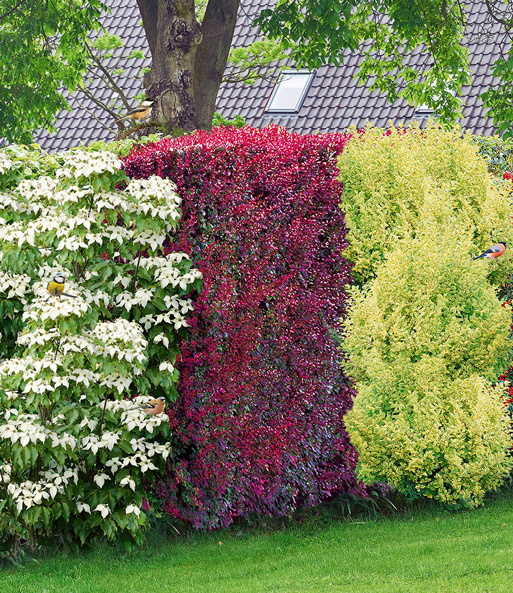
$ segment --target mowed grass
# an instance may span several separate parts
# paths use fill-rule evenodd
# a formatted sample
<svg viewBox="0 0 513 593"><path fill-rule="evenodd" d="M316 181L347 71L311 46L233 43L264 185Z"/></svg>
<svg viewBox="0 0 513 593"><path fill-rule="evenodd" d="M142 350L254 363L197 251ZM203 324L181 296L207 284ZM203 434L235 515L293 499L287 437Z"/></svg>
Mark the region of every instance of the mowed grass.
<svg viewBox="0 0 513 593"><path fill-rule="evenodd" d="M155 534L150 535L146 546L130 554L104 545L78 555L59 554L43 559L41 563L28 563L25 568L6 567L0 571L0 593L248 593L355 592L360 593L513 592L513 490L488 501L485 507L472 511L450 512L433 505L427 510L373 520L337 521L330 516L316 515L267 534L262 524L255 530L227 530L168 540Z"/></svg>

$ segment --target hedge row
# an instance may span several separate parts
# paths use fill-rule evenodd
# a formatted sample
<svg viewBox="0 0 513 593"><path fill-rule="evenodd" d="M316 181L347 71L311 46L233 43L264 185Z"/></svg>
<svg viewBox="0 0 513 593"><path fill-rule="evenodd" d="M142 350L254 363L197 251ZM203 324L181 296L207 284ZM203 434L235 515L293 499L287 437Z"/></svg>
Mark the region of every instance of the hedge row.
<svg viewBox="0 0 513 593"><path fill-rule="evenodd" d="M133 178L146 178L153 174L174 180L182 200L183 217L176 235L170 237L168 248L189 253L203 274L204 287L195 304L188 341L182 347L177 400L169 414L174 440L174 461L157 491L167 513L205 529L226 526L236 517L255 512L283 515L319 502L338 492L361 495L365 492L354 471L358 455L348 439L343 420L356 394L350 380L341 371L341 357L335 336L340 318L346 316L346 287L351 279L350 266L342 255L347 243L344 215L339 206L343 186L338 180L337 158L351 136L333 135L298 136L275 126L260 130L248 128L218 128L211 134L201 132L140 147L124 159L126 173Z"/></svg>
<svg viewBox="0 0 513 593"><path fill-rule="evenodd" d="M366 482L380 481L391 485L410 498L425 496L447 503L478 506L486 493L498 487L512 468L510 422L503 400L504 387L493 388L491 383L506 366L512 348L508 338L512 310L499 301L495 287L506 279L510 258L472 260L475 256L500 240L512 245L511 205L506 184L493 181L475 144L457 130L447 131L430 124L427 128L391 129L387 132L370 127L350 144L340 157L341 179L347 186L342 200L350 221L351 250L360 287L353 290L354 303L345 324L346 336L343 346L348 354L348 369L355 378L358 395L346 421L350 437L359 453L358 475Z"/></svg>

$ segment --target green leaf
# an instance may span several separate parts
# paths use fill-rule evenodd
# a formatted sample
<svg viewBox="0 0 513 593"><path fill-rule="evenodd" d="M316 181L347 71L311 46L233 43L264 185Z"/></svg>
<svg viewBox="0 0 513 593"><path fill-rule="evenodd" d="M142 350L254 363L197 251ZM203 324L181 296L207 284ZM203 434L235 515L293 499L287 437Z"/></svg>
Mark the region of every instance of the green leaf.
<svg viewBox="0 0 513 593"><path fill-rule="evenodd" d="M126 453L129 454L133 454L133 449L129 442L125 440L121 440L118 442L118 446Z"/></svg>
<svg viewBox="0 0 513 593"><path fill-rule="evenodd" d="M66 521L68 521L70 516L70 508L68 504L68 503L63 501L61 504L62 511L62 515Z"/></svg>
<svg viewBox="0 0 513 593"><path fill-rule="evenodd" d="M97 192L98 192L102 186L103 184L101 179L97 177L92 180L92 185L96 193Z"/></svg>

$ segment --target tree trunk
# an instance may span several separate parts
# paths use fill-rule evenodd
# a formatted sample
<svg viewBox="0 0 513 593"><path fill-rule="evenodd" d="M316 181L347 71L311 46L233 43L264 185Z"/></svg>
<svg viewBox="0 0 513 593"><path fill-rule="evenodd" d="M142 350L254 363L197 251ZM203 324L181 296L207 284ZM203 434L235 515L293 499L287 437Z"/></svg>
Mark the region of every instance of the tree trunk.
<svg viewBox="0 0 513 593"><path fill-rule="evenodd" d="M146 98L155 101L152 110L152 119L162 125L167 133L177 133L199 129L210 129L216 98L226 63L235 25L240 0L209 0L203 24L199 24L195 19L194 0L137 0L152 58L152 69L144 78Z"/></svg>
<svg viewBox="0 0 513 593"><path fill-rule="evenodd" d="M163 125L166 132L171 133L178 130L190 131L197 128L196 112L192 92L193 71L196 51L202 37L201 27L195 18L194 7L194 0L137 0L141 14L152 57L151 71L145 75L144 81L147 99L155 101L152 110L152 119Z"/></svg>
<svg viewBox="0 0 513 593"><path fill-rule="evenodd" d="M193 81L193 93L195 98L198 127L202 129L210 130L217 96L226 65L235 27L240 0L209 0L202 25L203 35L202 42L198 48L196 58Z"/></svg>

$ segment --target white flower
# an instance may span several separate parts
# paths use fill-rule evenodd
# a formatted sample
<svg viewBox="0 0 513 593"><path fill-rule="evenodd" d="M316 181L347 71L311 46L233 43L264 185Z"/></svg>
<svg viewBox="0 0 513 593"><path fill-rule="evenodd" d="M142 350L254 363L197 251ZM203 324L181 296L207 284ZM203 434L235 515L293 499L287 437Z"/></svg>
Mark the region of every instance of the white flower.
<svg viewBox="0 0 513 593"><path fill-rule="evenodd" d="M98 446L105 446L110 450L112 450L119 440L120 436L116 433L108 431L105 431L102 436L101 441Z"/></svg>
<svg viewBox="0 0 513 593"><path fill-rule="evenodd" d="M110 469L113 474L117 473L117 472L121 466L120 459L119 457L114 457L116 458L109 459L105 464L106 467L110 467Z"/></svg>
<svg viewBox="0 0 513 593"><path fill-rule="evenodd" d="M4 174L11 169L13 165L13 161L4 153L0 152L0 174Z"/></svg>
<svg viewBox="0 0 513 593"><path fill-rule="evenodd" d="M11 299L15 297L23 298L29 291L29 286L31 281L30 277L24 274L16 274L0 272L0 294L4 294L7 299Z"/></svg>
<svg viewBox="0 0 513 593"><path fill-rule="evenodd" d="M102 517L105 518L109 515L111 511L109 505L102 504L98 504L94 511L100 512Z"/></svg>
<svg viewBox="0 0 513 593"><path fill-rule="evenodd" d="M91 512L89 504L84 503L80 502L77 502L77 508L78 512L86 512L90 514L91 514Z"/></svg>
<svg viewBox="0 0 513 593"><path fill-rule="evenodd" d="M181 327L189 327L189 324L183 319L177 319L174 321L174 325L175 329L179 329Z"/></svg>
<svg viewBox="0 0 513 593"><path fill-rule="evenodd" d="M162 342L162 343L165 348L169 348L169 340L165 334L163 333L159 334L154 338L154 343L157 343Z"/></svg>
<svg viewBox="0 0 513 593"><path fill-rule="evenodd" d="M127 476L120 481L120 486L126 486L130 487L134 492L136 488L136 484L135 481L129 476Z"/></svg>
<svg viewBox="0 0 513 593"><path fill-rule="evenodd" d="M130 362L137 360L142 363L146 360L145 351L147 347L147 342L144 337L141 326L135 322L130 322L122 318L120 318L113 322L98 323L91 333L91 336L103 342L104 346L98 346L98 353L110 357L120 360L124 359Z"/></svg>
<svg viewBox="0 0 513 593"><path fill-rule="evenodd" d="M11 480L12 468L11 464L6 463L2 465L0 465L0 483L9 484Z"/></svg>
<svg viewBox="0 0 513 593"><path fill-rule="evenodd" d="M80 424L80 428L83 428L87 426L91 431L95 430L95 429L97 425L97 421L93 419L89 419L85 416L84 418Z"/></svg>
<svg viewBox="0 0 513 593"><path fill-rule="evenodd" d="M71 175L78 179L80 177L89 177L94 174L102 174L107 172L112 173L121 168L122 164L119 158L114 154L108 151L94 152L89 152L81 150L72 151L65 153L64 157L66 169L57 172L57 176L63 176L67 177Z"/></svg>
<svg viewBox="0 0 513 593"><path fill-rule="evenodd" d="M56 467L56 471L50 470L43 472L40 480L35 482L28 480L19 484L13 483L9 483L8 488L8 492L16 503L16 506L19 512L25 507L27 509L35 505L39 505L53 498L59 493L64 493L64 488L68 483L70 478L73 478L76 484L78 481L78 473L76 469ZM63 474L62 476L58 472Z"/></svg>
<svg viewBox="0 0 513 593"><path fill-rule="evenodd" d="M93 481L101 488L103 488L103 486L106 480L110 480L110 478L107 474L101 473L103 474L98 474L93 477Z"/></svg>
<svg viewBox="0 0 513 593"><path fill-rule="evenodd" d="M163 361L159 366L159 371L167 371L171 373L173 373L174 369L174 366L168 361Z"/></svg>
<svg viewBox="0 0 513 593"><path fill-rule="evenodd" d="M142 473L144 473L148 470L157 470L158 468L145 456L140 455L141 460L140 467Z"/></svg>
<svg viewBox="0 0 513 593"><path fill-rule="evenodd" d="M97 435L91 434L82 439L82 448L84 451L91 450L95 454L98 452L100 439Z"/></svg>
<svg viewBox="0 0 513 593"><path fill-rule="evenodd" d="M10 440L13 444L19 441L22 446L26 446L30 443L44 442L49 437L52 441L52 447L69 447L74 450L76 444L76 440L74 436L66 433L58 433L53 431L49 425L43 426L40 424L39 415L18 414L17 418L11 418L13 410L8 410L3 414L7 421L3 424L0 424L0 439Z"/></svg>
<svg viewBox="0 0 513 593"><path fill-rule="evenodd" d="M134 505L128 505L125 512L126 512L127 515L131 514L135 514L138 518L139 517L141 512L139 508Z"/></svg>
<svg viewBox="0 0 513 593"><path fill-rule="evenodd" d="M89 310L89 305L79 297L74 299L63 298L63 299L54 298L46 299L37 299L33 302L31 307L23 313L23 321L33 320L38 323L43 322L48 319L55 320L60 317L68 317L75 316L80 317Z"/></svg>

